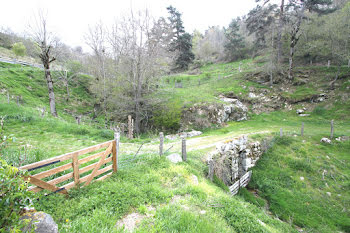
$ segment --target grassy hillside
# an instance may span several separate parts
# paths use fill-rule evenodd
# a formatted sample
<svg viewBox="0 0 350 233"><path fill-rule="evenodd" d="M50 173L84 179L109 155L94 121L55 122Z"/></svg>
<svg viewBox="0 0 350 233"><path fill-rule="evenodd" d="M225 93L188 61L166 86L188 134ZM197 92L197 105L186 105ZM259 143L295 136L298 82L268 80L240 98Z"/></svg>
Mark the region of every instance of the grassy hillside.
<svg viewBox="0 0 350 233"><path fill-rule="evenodd" d="M49 111L49 104L47 86L43 70L30 67L21 67L21 65L15 65L0 62L0 86L1 92L5 97L9 92L12 103L17 101L17 96L20 96L21 100L20 101L22 105L29 106L33 108L41 108L46 107L46 111ZM89 114L93 110L92 101L92 96L89 90L89 82L91 81L91 77L84 75L80 75L70 81L69 85L70 87L70 99L67 103L66 98L67 96L66 89L62 81L58 80L58 71L52 71L52 75L54 80L54 87L56 106L59 116L70 120L72 119L71 115Z"/></svg>
<svg viewBox="0 0 350 233"><path fill-rule="evenodd" d="M312 232L320 232L349 231L349 178L350 174L349 159L350 144L347 142L324 145L319 142L322 137L330 135L330 119L335 119L335 136L350 135L350 104L346 100L349 82L344 68L345 78L342 78L336 92L331 93L331 98L308 109L309 117L300 117L293 111L283 110L251 116L249 121L227 123L226 127L218 129L207 129L202 136L188 140L188 162L174 165L158 155L158 140L150 135L129 142L122 138L120 170L110 178L101 182L96 182L79 190L71 190L68 199L59 194L43 197L34 202L36 209L50 213L59 225L60 232L119 232L123 230L116 227L116 222L132 212L147 216L143 218L136 232L296 232L300 228ZM71 102L64 103L65 91L60 84L56 85L60 119L48 116L42 118L36 107L45 105L48 110L46 84L40 70L24 68L2 64L0 71L0 83L2 91L0 98L0 116L6 116L2 133L16 137L15 142L10 143L2 152L1 156L14 165L31 163L113 139L113 131L96 128L94 124L77 125L71 115L65 113L88 113L92 107L88 104L92 97L87 90L89 77L82 76L71 83L73 96ZM178 105L169 105L175 118L178 113L176 109L198 103L216 101L217 94L233 92L245 99L249 91L249 86L259 89L268 87L246 79L247 75L258 66L249 60L242 62L243 73L238 71L239 62L206 66L201 69L202 74L194 75L179 75L164 78L164 88L169 94L169 104L173 101ZM281 127L288 137L274 138L271 148L261 159L253 170L253 178L247 190L243 189L238 196L231 197L220 181L216 179L212 182L206 179L207 169L204 159L217 143L244 134L253 134L249 137L258 140L276 137ZM306 98L325 89L330 77L322 77L331 72L322 68L315 68L315 76L309 74L309 79L315 81L298 86L290 86L289 91L281 91L291 98ZM20 94L25 103L18 107L13 98L8 105L5 89L15 96ZM165 149L172 147L171 152L180 152L180 141L166 141ZM172 79L183 79L184 88L172 88ZM142 142L147 142L134 161L128 162L139 148ZM301 139L300 132L301 121L305 123L305 136ZM223 79L216 79L218 74L229 77ZM202 83L198 87L199 77ZM298 103L295 108L302 107ZM198 185L194 176L198 177ZM322 176L324 170L328 171Z"/></svg>
<svg viewBox="0 0 350 233"><path fill-rule="evenodd" d="M141 222L136 232L295 232L291 226L269 216L257 207L244 201L239 197L232 198L224 191L210 182L205 177L206 166L199 161L203 151L189 153L189 162L173 165L164 158L160 158L156 155L149 155L138 161L131 167L123 169L106 181L95 183L83 189L70 192L68 200L61 195L53 195L36 202L37 209L50 213L59 224L60 232L122 232L115 226L117 221L126 215L135 212L147 215ZM198 184L192 179L195 174L198 178Z"/></svg>
<svg viewBox="0 0 350 233"><path fill-rule="evenodd" d="M264 154L257 167L253 169L253 175L252 180L249 185L250 192L244 191L240 194L247 200L263 208L268 208L272 213L285 221L303 228L309 232L350 232L350 190L349 186L350 174L350 168L349 164L350 160L350 141L344 142L335 142L331 145L319 143L319 138L315 135L307 137L289 137L277 138L273 141L274 145L268 152ZM267 200L262 202L258 200Z"/></svg>

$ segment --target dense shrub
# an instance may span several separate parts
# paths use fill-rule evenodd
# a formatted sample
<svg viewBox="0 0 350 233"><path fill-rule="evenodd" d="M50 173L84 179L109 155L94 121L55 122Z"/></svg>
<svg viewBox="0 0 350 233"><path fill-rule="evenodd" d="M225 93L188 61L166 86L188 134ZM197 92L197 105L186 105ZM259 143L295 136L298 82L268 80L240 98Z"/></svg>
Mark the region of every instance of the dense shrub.
<svg viewBox="0 0 350 233"><path fill-rule="evenodd" d="M0 232L7 232L11 231L16 232L22 227L19 219L21 210L26 206L30 206L30 201L31 193L27 189L27 182L23 181L23 176L26 175L23 171L18 170L18 168L8 165L4 160L0 159Z"/></svg>

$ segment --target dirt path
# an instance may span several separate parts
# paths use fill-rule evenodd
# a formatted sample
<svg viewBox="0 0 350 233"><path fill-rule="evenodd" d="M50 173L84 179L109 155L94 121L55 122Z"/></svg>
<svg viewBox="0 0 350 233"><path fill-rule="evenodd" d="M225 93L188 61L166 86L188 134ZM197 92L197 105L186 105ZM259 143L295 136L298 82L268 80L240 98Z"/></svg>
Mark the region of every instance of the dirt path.
<svg viewBox="0 0 350 233"><path fill-rule="evenodd" d="M187 138L186 144L187 146L187 151L199 150L206 149L210 150L214 149L217 144L225 141L234 139L240 137L244 135L249 136L249 135L262 134L270 133L271 131L267 130L255 132L249 132L243 130L239 132L231 132L227 134L221 135L215 135L191 138ZM120 143L120 150L122 154L127 154L131 155L136 153L141 145L142 144L126 143ZM178 139L164 144L164 151L168 151L172 153L181 153L181 141L182 140ZM139 153L141 154L150 153L158 153L159 147L158 141L153 141L155 142L145 144L142 146Z"/></svg>

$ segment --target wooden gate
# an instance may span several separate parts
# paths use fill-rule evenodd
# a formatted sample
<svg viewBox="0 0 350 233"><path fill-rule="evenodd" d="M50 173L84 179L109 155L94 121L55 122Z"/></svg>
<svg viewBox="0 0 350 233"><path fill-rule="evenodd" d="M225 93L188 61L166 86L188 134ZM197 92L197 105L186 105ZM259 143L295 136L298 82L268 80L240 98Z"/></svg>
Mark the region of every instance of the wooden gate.
<svg viewBox="0 0 350 233"><path fill-rule="evenodd" d="M245 187L247 186L249 182L251 177L252 171L250 171L246 172L238 181L236 181L233 185L229 186L229 189L232 195L236 195L241 187Z"/></svg>
<svg viewBox="0 0 350 233"><path fill-rule="evenodd" d="M62 165L39 173L34 175L30 175L24 178L34 186L29 187L29 191L38 192L45 189L55 193L58 192L66 195L68 190L73 187L79 187L82 185L86 186L90 184L96 176L104 175L96 180L102 180L110 176L112 173L117 171L117 156L119 148L118 149L119 144L115 139L110 141L106 142L80 150L44 160L20 167L21 170L33 171L34 170L39 169L65 161L71 160L71 162ZM69 173L57 177L47 178L72 168L73 171ZM85 157L81 156L88 153L99 150L105 148L105 150ZM86 164L86 163L99 158L97 162L90 164ZM92 170L91 173L84 176L81 175ZM67 183L62 186L57 185L63 182ZM67 182L70 178L73 182L68 183ZM111 165L104 165L111 162ZM45 181L42 179L46 178Z"/></svg>

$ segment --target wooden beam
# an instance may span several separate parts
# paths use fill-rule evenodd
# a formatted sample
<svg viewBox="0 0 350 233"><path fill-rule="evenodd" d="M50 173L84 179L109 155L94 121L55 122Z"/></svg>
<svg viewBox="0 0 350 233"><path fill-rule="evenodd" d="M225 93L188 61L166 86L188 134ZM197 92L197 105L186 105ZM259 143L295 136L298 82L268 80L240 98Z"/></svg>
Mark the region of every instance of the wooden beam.
<svg viewBox="0 0 350 233"><path fill-rule="evenodd" d="M93 169L99 162L95 162L97 163L94 163L80 169L79 170L79 174L82 174ZM112 161L112 157L105 159L104 164L105 164Z"/></svg>
<svg viewBox="0 0 350 233"><path fill-rule="evenodd" d="M54 185L56 185L65 181L71 178L73 178L73 172L66 174L62 176L56 178L47 182L48 183ZM44 190L42 188L38 187L31 187L27 190L35 192L40 192L38 191Z"/></svg>
<svg viewBox="0 0 350 233"><path fill-rule="evenodd" d="M28 176L24 179L35 185L43 189L46 189L50 191L54 192L60 189L54 185L50 184L46 182L31 176ZM61 193L68 194L67 190L63 189L65 190L58 191Z"/></svg>
<svg viewBox="0 0 350 233"><path fill-rule="evenodd" d="M72 157L74 154L78 154L78 156L84 154L109 146L113 141L109 141L103 143L86 148L73 152L72 152L55 157L44 160L30 164L20 167L21 170L26 170L41 166L47 164L57 161L64 161L70 159L72 159Z"/></svg>
<svg viewBox="0 0 350 233"><path fill-rule="evenodd" d="M78 154L74 154L72 159L73 173L75 186L79 186L79 167L78 158Z"/></svg>
<svg viewBox="0 0 350 233"><path fill-rule="evenodd" d="M33 177L40 179L50 176L63 171L68 169L72 167L72 163L68 163L68 164L63 165L59 167L54 168L46 171L44 171L40 173L33 175Z"/></svg>
<svg viewBox="0 0 350 233"><path fill-rule="evenodd" d="M90 174L88 179L84 185L85 186L89 185L90 183L97 174L98 170L104 162L104 161L106 157L108 153L109 155L111 148L112 150L112 144L110 144L110 145L107 149L105 153L102 155L100 160L96 166L95 167L91 174Z"/></svg>

